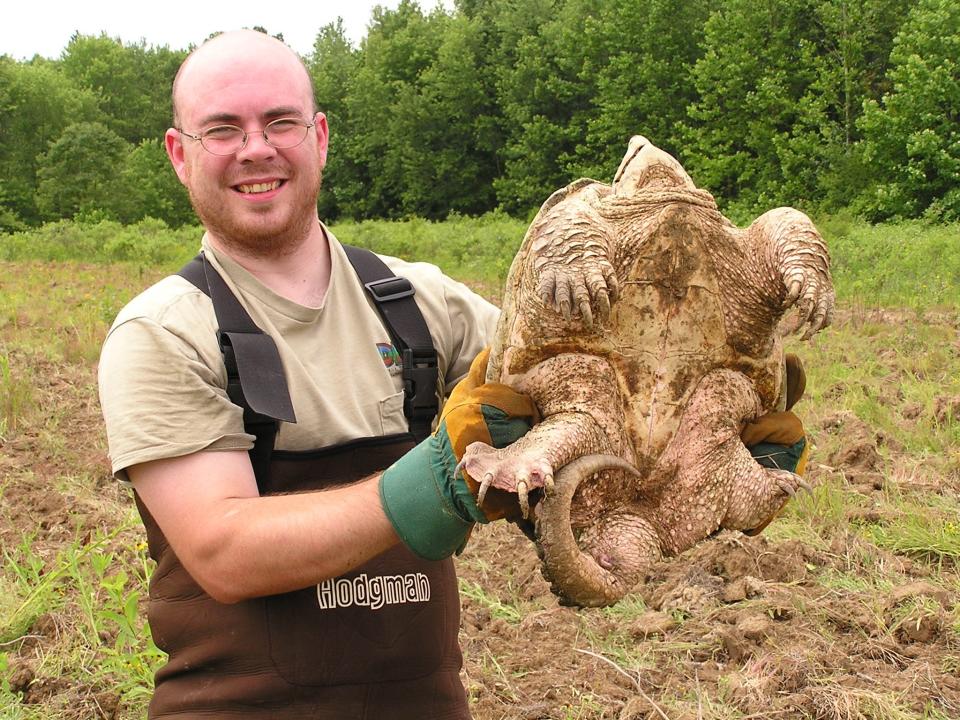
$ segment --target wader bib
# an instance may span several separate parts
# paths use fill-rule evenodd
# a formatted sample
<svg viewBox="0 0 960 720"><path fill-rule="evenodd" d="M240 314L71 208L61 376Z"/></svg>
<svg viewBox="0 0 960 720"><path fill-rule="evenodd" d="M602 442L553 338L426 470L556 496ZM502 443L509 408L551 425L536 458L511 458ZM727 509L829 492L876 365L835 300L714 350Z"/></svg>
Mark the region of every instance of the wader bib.
<svg viewBox="0 0 960 720"><path fill-rule="evenodd" d="M156 673L156 688L149 710L150 718L267 719L469 720L470 715L459 675L462 659L458 643L459 601L453 560L424 561L400 544L345 575L299 591L228 604L217 603L199 587L183 567L145 506L135 499L146 529L150 553L158 565L151 578L149 620L156 645L169 654L169 662ZM251 454L261 495L324 489L356 481L388 466L416 444L412 434L359 439L336 447L294 452L272 450L277 414L293 413L283 379L284 398L276 399L275 387L264 395L249 378L270 376L274 369L252 368L251 357L270 364L270 349L248 349L259 341L244 335L252 330L225 330L215 291L211 293L221 329L221 344L233 387L230 397L244 408L245 423L258 440ZM223 280L213 270L209 290ZM264 414L264 403L270 404L276 415ZM259 406L252 410L251 396Z"/></svg>

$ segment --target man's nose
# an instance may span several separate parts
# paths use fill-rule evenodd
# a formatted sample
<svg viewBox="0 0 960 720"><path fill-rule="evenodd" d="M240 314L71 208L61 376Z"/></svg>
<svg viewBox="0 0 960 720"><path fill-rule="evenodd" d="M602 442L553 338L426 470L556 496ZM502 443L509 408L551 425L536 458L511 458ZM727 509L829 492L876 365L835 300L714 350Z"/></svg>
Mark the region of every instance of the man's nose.
<svg viewBox="0 0 960 720"><path fill-rule="evenodd" d="M237 152L237 156L238 160L257 160L271 157L276 155L276 149L266 141L265 130L248 131L246 143L241 150Z"/></svg>

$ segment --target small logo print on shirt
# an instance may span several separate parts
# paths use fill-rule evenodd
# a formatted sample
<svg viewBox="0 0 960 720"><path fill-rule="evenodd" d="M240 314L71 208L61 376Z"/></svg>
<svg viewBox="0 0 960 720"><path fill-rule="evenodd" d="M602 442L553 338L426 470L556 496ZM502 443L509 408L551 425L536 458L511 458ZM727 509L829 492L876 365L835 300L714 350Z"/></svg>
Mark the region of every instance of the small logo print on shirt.
<svg viewBox="0 0 960 720"><path fill-rule="evenodd" d="M369 576L364 573L353 579L337 578L329 579L317 585L318 602L321 609L331 609L352 606L364 606L377 611L385 606L405 603L426 602L430 601L431 589L429 579L424 573L410 573L402 575Z"/></svg>
<svg viewBox="0 0 960 720"><path fill-rule="evenodd" d="M396 348L392 344L384 343L377 343L377 348L385 367L392 376L402 372L402 359Z"/></svg>

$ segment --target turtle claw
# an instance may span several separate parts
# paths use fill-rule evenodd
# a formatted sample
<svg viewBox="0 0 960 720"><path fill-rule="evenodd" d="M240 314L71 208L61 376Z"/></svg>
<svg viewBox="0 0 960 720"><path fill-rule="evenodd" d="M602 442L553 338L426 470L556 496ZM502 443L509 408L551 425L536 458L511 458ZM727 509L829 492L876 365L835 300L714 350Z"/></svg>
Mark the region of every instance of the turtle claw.
<svg viewBox="0 0 960 720"><path fill-rule="evenodd" d="M591 328L593 327L593 316L589 300L589 298L580 298L578 304L581 316L583 317L583 321L586 327Z"/></svg>
<svg viewBox="0 0 960 720"><path fill-rule="evenodd" d="M800 296L801 291L803 287L803 281L796 279L789 284L787 295L782 305L784 309L791 307L797 300Z"/></svg>
<svg viewBox="0 0 960 720"><path fill-rule="evenodd" d="M543 479L544 485L545 494L549 494L553 492L555 486L553 474L551 473L545 474ZM546 464L548 462L545 460L542 461Z"/></svg>
<svg viewBox="0 0 960 720"><path fill-rule="evenodd" d="M518 500L523 519L528 519L530 508L527 482L523 480L517 480L517 488Z"/></svg>
<svg viewBox="0 0 960 720"><path fill-rule="evenodd" d="M598 323L605 323L609 318L612 304L616 301L619 290L617 276L606 259L591 257L562 262L562 267L542 267L537 285L537 295L544 304L560 314L567 323L579 317L585 328L592 329Z"/></svg>
<svg viewBox="0 0 960 720"><path fill-rule="evenodd" d="M776 481L779 488L791 498L795 498L798 491L803 491L812 494L814 488L799 475L788 471L781 471L789 476L787 477L778 477Z"/></svg>
<svg viewBox="0 0 960 720"><path fill-rule="evenodd" d="M487 492L493 480L493 473L488 472L483 477L478 491L477 500L477 506L482 508Z"/></svg>
<svg viewBox="0 0 960 720"><path fill-rule="evenodd" d="M796 315L782 334L786 335L798 333L806 327L801 339L806 341L822 329L830 325L835 301L835 295L829 286L816 277L795 277L787 284L787 293L783 305L784 309L796 307Z"/></svg>
<svg viewBox="0 0 960 720"><path fill-rule="evenodd" d="M782 491L792 498L795 497L796 492L792 485L787 481L782 479L778 479L777 484Z"/></svg>

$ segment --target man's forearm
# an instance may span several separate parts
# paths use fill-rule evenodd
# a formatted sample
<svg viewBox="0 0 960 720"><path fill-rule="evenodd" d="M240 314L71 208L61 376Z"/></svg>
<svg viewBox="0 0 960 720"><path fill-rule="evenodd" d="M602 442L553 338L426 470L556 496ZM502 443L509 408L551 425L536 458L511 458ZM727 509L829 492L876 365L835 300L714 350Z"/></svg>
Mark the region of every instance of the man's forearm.
<svg viewBox="0 0 960 720"><path fill-rule="evenodd" d="M128 469L134 488L160 527L184 567L205 591L223 603L300 589L347 572L399 542L382 508L378 492L378 476L331 490L259 497L246 451L225 452L202 452L187 456L144 463Z"/></svg>
<svg viewBox="0 0 960 720"><path fill-rule="evenodd" d="M221 520L222 542L211 541L197 560L203 564L208 575L204 586L208 593L223 603L296 590L348 572L396 544L399 540L381 508L378 491L378 476L352 485L325 491L251 498L237 498L224 501Z"/></svg>

